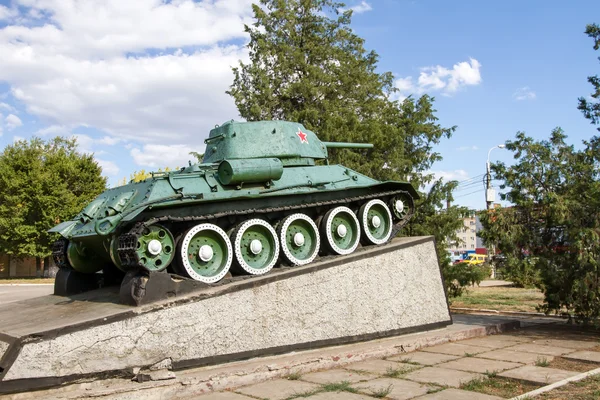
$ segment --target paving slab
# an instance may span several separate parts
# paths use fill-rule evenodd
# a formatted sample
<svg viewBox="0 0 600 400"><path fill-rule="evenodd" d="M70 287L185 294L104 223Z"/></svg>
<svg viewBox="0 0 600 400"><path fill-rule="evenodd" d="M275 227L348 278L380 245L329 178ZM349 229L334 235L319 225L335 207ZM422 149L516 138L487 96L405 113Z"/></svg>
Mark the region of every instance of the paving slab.
<svg viewBox="0 0 600 400"><path fill-rule="evenodd" d="M532 343L526 343L505 348L505 350L509 350L519 352L524 352L541 354L545 355L560 356L566 354L571 353L575 351L574 349L564 348L559 347L540 344Z"/></svg>
<svg viewBox="0 0 600 400"><path fill-rule="evenodd" d="M526 364L533 364L537 361L543 359L549 362L555 358L553 356L535 353L512 351L514 350L500 349L482 353L477 355L477 357L482 358L498 360L503 361L516 362Z"/></svg>
<svg viewBox="0 0 600 400"><path fill-rule="evenodd" d="M205 395L200 396L199 399L204 400L249 400L253 398L232 392L226 391L227 392L222 392L212 393Z"/></svg>
<svg viewBox="0 0 600 400"><path fill-rule="evenodd" d="M404 375L403 378L423 383L432 383L445 386L459 387L461 383L464 383L477 378L483 378L484 376L480 374L473 373L449 369L437 367L427 367Z"/></svg>
<svg viewBox="0 0 600 400"><path fill-rule="evenodd" d="M503 398L495 396L488 395L480 393L451 388L434 393L425 396L419 397L419 400L423 399L430 400L499 400Z"/></svg>
<svg viewBox="0 0 600 400"><path fill-rule="evenodd" d="M491 336L478 338L466 340L462 340L456 344L460 344L472 346L485 347L497 349L515 345L530 341L530 339L504 335L495 335Z"/></svg>
<svg viewBox="0 0 600 400"><path fill-rule="evenodd" d="M500 372L505 370L517 368L523 366L523 364L511 362L472 357L468 357L439 364L436 366L443 368L454 369L463 371L483 373L490 372Z"/></svg>
<svg viewBox="0 0 600 400"><path fill-rule="evenodd" d="M459 356L438 353L434 353L424 352L419 351L404 355L391 357L386 358L390 361L407 362L414 362L423 365L434 365L439 363L457 359Z"/></svg>
<svg viewBox="0 0 600 400"><path fill-rule="evenodd" d="M420 368L419 366L378 359L373 360L369 360L357 363L351 364L345 367L347 369L357 371L363 371L379 375L383 375L387 373L391 370L409 371Z"/></svg>
<svg viewBox="0 0 600 400"><path fill-rule="evenodd" d="M411 399L413 398L427 393L431 389L426 385L420 384L418 383L400 379L388 378L382 378L364 383L352 385L353 387L366 394L371 395L378 391L384 391L389 388L389 392L385 397L386 399L401 400Z"/></svg>
<svg viewBox="0 0 600 400"><path fill-rule="evenodd" d="M297 394L303 393L320 388L320 386L312 383L297 380L277 379L237 389L236 392L243 394L260 398L267 398L271 400L282 400Z"/></svg>
<svg viewBox="0 0 600 400"><path fill-rule="evenodd" d="M476 354L485 352L490 350L489 347L478 346L462 344L458 343L448 343L440 345L421 349L421 351L454 355L460 356L464 356L467 354Z"/></svg>
<svg viewBox="0 0 600 400"><path fill-rule="evenodd" d="M600 363L600 352L582 350L584 351L579 351L572 353L569 354L563 357L566 358L580 360L589 361L593 362Z"/></svg>
<svg viewBox="0 0 600 400"><path fill-rule="evenodd" d="M506 371L499 374L499 376L517 379L534 383L546 385L580 374L579 372L568 371L552 368L532 366L532 364L515 369Z"/></svg>
<svg viewBox="0 0 600 400"><path fill-rule="evenodd" d="M585 350L593 348L599 345L600 342L596 341L575 340L553 339L546 339L548 340L536 341L540 344L565 348L581 350Z"/></svg>
<svg viewBox="0 0 600 400"><path fill-rule="evenodd" d="M362 382L376 378L378 376L367 373L359 373L352 371L341 369L334 369L306 374L301 376L300 380L321 384L339 382L345 381L353 383Z"/></svg>
<svg viewBox="0 0 600 400"><path fill-rule="evenodd" d="M318 394L308 397L309 399L314 400L371 400L374 398L368 396L346 392L323 392Z"/></svg>

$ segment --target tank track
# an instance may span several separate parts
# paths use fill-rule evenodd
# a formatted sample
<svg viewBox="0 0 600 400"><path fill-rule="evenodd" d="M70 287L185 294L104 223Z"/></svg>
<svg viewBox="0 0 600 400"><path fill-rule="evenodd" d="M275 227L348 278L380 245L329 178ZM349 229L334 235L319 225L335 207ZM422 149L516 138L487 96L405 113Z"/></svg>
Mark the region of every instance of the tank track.
<svg viewBox="0 0 600 400"><path fill-rule="evenodd" d="M55 265L60 268L70 268L67 256L68 240L64 238L59 238L52 246L52 257Z"/></svg>
<svg viewBox="0 0 600 400"><path fill-rule="evenodd" d="M117 252L122 266L127 269L144 268L139 262L139 258L136 250L139 237L145 228L156 223L168 221L169 222L186 222L203 221L230 216L236 216L254 214L260 214L284 211L300 210L308 208L341 204L347 204L353 202L388 196L394 196L400 194L405 195L410 203L409 208L409 212L404 218L394 225L388 242L392 240L396 235L408 222L414 214L414 201L411 195L407 191L401 190L381 192L363 196L327 201L308 203L299 205L279 207L272 207L261 209L256 209L238 210L199 216L175 217L169 216L155 217L143 222L137 222L129 232L121 234L118 238Z"/></svg>

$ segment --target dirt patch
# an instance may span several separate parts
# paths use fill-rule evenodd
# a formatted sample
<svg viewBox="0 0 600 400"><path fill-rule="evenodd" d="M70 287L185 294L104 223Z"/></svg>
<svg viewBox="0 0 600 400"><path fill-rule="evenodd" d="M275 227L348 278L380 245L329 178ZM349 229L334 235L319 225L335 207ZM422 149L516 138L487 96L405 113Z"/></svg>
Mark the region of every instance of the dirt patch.
<svg viewBox="0 0 600 400"><path fill-rule="evenodd" d="M485 378L478 378L461 385L460 389L482 393L505 398L509 398L523 394L543 386L511 379L495 376L490 376Z"/></svg>
<svg viewBox="0 0 600 400"><path fill-rule="evenodd" d="M556 357L548 363L548 367L553 368L569 371L582 372L586 372L600 367L600 364L591 362L573 360L560 357Z"/></svg>
<svg viewBox="0 0 600 400"><path fill-rule="evenodd" d="M537 312L536 307L543 303L544 296L540 290L536 289L529 289L510 287L470 287L466 293L459 297L452 299L452 307L462 308L485 309L491 309L503 311L514 311Z"/></svg>
<svg viewBox="0 0 600 400"><path fill-rule="evenodd" d="M596 375L580 381L572 383L566 385L546 393L539 395L536 399L547 400L562 400L566 399L573 400L596 400L600 399L600 375Z"/></svg>

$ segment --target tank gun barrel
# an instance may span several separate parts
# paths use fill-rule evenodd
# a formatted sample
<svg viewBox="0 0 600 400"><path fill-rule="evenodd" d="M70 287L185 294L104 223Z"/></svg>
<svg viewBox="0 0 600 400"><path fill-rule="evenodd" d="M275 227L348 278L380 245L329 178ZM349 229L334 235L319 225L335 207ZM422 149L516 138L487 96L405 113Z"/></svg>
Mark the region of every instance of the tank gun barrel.
<svg viewBox="0 0 600 400"><path fill-rule="evenodd" d="M374 146L373 144L367 143L357 143L337 142L323 142L324 145L328 148L351 148L362 149L373 148Z"/></svg>

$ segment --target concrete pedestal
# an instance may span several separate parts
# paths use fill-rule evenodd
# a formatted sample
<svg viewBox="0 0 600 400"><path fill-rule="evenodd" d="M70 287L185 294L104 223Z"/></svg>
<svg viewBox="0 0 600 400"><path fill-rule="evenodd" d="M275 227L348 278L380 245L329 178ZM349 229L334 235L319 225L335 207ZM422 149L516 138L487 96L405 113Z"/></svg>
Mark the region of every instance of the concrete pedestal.
<svg viewBox="0 0 600 400"><path fill-rule="evenodd" d="M208 288L181 299L139 307L131 307L118 304L118 294L105 291L91 292L67 299L53 296L25 301L18 307L23 313L9 313L7 309L0 311L0 369L0 393L51 386L85 377L127 375L136 367L147 367L160 363L175 369L219 363L258 356L360 341L443 327L452 323L432 237L398 238L388 245L360 250L349 256L331 258L306 266L276 271L265 276Z"/></svg>

